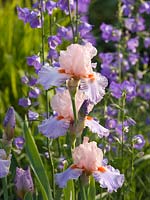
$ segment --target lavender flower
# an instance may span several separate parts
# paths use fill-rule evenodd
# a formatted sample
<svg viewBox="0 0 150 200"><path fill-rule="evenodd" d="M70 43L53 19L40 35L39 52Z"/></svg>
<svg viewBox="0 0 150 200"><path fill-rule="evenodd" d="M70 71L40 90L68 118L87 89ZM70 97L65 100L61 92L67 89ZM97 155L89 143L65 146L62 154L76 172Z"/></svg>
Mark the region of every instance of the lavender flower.
<svg viewBox="0 0 150 200"><path fill-rule="evenodd" d="M132 83L128 81L125 81L121 83L121 84L113 82L111 82L110 86L110 90L112 94L112 96L113 96L118 99L122 97L123 91L126 93L126 98L129 102L130 101L136 96L136 87L135 83Z"/></svg>
<svg viewBox="0 0 150 200"><path fill-rule="evenodd" d="M27 57L27 64L30 66L34 66L35 70L37 70L37 71L41 69L40 57L36 55L32 55L34 56Z"/></svg>
<svg viewBox="0 0 150 200"><path fill-rule="evenodd" d="M47 10L49 15L52 15L53 11L56 7L56 2L49 0L47 1L46 2L46 10Z"/></svg>
<svg viewBox="0 0 150 200"><path fill-rule="evenodd" d="M13 107L11 107L8 109L3 122L4 130L4 136L3 134L4 139L8 140L9 142L12 138L13 140L14 135L14 131L16 123L15 116L15 111Z"/></svg>
<svg viewBox="0 0 150 200"><path fill-rule="evenodd" d="M104 41L106 42L111 41L118 42L120 40L121 36L121 31L112 27L111 25L108 25L104 23L102 23L100 27L100 29L102 32L102 39L106 40Z"/></svg>
<svg viewBox="0 0 150 200"><path fill-rule="evenodd" d="M21 168L16 168L15 184L17 194L19 198L23 199L26 192L30 192L33 193L34 189L33 183L30 171L30 170L29 166L26 170L24 170Z"/></svg>
<svg viewBox="0 0 150 200"><path fill-rule="evenodd" d="M37 120L39 116L40 115L36 112L34 112L30 110L28 112L28 117L30 121Z"/></svg>
<svg viewBox="0 0 150 200"><path fill-rule="evenodd" d="M0 178L6 177L8 175L11 161L11 155L7 156L7 155L4 149L0 149Z"/></svg>
<svg viewBox="0 0 150 200"><path fill-rule="evenodd" d="M17 149L22 150L25 142L25 139L21 136L18 137L14 139L14 144Z"/></svg>
<svg viewBox="0 0 150 200"><path fill-rule="evenodd" d="M33 89L32 87L30 91L29 92L29 97L32 98L37 98L39 96L40 92L41 92L39 88L35 87Z"/></svg>
<svg viewBox="0 0 150 200"><path fill-rule="evenodd" d="M150 14L150 1L146 1L148 2L142 2L139 8L139 13L142 13L140 14L145 13Z"/></svg>
<svg viewBox="0 0 150 200"><path fill-rule="evenodd" d="M135 135L132 139L133 143L133 147L136 149L140 150L144 147L145 143L145 139L144 139L143 135L139 134L140 135Z"/></svg>
<svg viewBox="0 0 150 200"><path fill-rule="evenodd" d="M49 37L48 38L48 42L50 49L55 49L60 43L61 45L61 40L58 36L54 35Z"/></svg>
<svg viewBox="0 0 150 200"><path fill-rule="evenodd" d="M31 102L29 98L21 98L20 97L19 102L18 104L23 107L26 108L31 105Z"/></svg>
<svg viewBox="0 0 150 200"><path fill-rule="evenodd" d="M139 47L139 42L138 37L134 37L136 38L132 38L127 41L127 46L128 50L129 50L134 53L136 53L137 49L138 45Z"/></svg>

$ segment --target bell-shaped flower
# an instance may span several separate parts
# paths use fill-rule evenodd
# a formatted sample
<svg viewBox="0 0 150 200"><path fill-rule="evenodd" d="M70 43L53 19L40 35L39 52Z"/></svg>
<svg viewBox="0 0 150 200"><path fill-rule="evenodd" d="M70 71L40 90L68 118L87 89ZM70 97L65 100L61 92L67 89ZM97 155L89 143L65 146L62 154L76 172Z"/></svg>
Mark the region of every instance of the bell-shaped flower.
<svg viewBox="0 0 150 200"><path fill-rule="evenodd" d="M115 169L111 166L103 164L103 154L100 148L98 148L96 142L88 142L89 138L88 137L84 137L83 144L81 144L77 147L74 149L72 157L73 157L73 164L65 171L61 173L57 173L55 176L56 182L59 186L60 188L64 188L66 185L68 180L73 179L77 179L81 176L83 175L89 177L91 174L97 182L99 182L101 188L107 188L107 191L110 192L117 191L118 188L122 187L124 180L124 175L120 174L119 170Z"/></svg>
<svg viewBox="0 0 150 200"><path fill-rule="evenodd" d="M94 72L92 67L93 65L91 61L91 60L97 53L97 51L95 47L93 47L91 43L86 43L85 45L73 44L72 45L68 46L66 51L62 51L60 52L59 61L60 67L52 67L47 65L47 64L42 67L38 74L38 83L40 83L46 90L50 88L52 86L59 86L66 82L65 81L70 79L72 78L80 81L82 83L79 83L79 88L83 90L90 102L95 104L99 102L103 97L105 93L105 87L107 86L108 82L106 78L99 73Z"/></svg>
<svg viewBox="0 0 150 200"><path fill-rule="evenodd" d="M34 187L30 171L30 170L29 166L26 170L24 170L21 168L16 168L15 182L16 191L19 198L23 199L26 193L29 192L33 193L34 189Z"/></svg>
<svg viewBox="0 0 150 200"><path fill-rule="evenodd" d="M81 121L79 120L77 124L80 124L74 129L73 123L74 125L74 117L71 99L70 95L68 90L62 90L64 91L58 90L56 93L52 98L51 101L51 106L56 115L50 116L50 118L44 120L38 127L40 132L41 132L46 136L49 138L57 138L57 137L65 135L68 129L70 129L72 133L76 131L78 136L79 135L81 130L82 132L85 126L89 127L89 128L93 133L97 133L99 137L108 136L109 134L109 130L103 127L96 121L92 117L84 115ZM82 91L78 90L75 96L76 104L76 110L78 113L85 100L85 95ZM93 106L89 105L91 106L88 106L88 112L92 111ZM87 112L86 115L88 114Z"/></svg>
<svg viewBox="0 0 150 200"><path fill-rule="evenodd" d="M11 161L11 155L7 156L7 155L4 149L0 149L0 178L6 177L8 175Z"/></svg>

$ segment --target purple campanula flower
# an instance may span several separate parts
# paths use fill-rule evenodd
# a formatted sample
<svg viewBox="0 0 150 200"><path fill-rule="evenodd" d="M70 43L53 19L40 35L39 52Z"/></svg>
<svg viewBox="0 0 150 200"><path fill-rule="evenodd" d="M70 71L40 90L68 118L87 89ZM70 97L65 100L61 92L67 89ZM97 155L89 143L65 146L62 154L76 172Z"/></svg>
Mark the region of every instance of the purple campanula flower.
<svg viewBox="0 0 150 200"><path fill-rule="evenodd" d="M32 55L34 56L27 57L27 64L30 66L34 66L35 70L37 70L37 71L41 69L40 57L36 55Z"/></svg>
<svg viewBox="0 0 150 200"><path fill-rule="evenodd" d="M140 85L140 87L138 89L138 96L140 96L146 100L150 100L150 84L144 84Z"/></svg>
<svg viewBox="0 0 150 200"><path fill-rule="evenodd" d="M26 192L30 192L33 193L34 189L34 187L30 171L30 170L29 166L26 170L24 170L21 168L16 168L16 173L14 182L15 182L16 191L19 198L23 199L26 193Z"/></svg>
<svg viewBox="0 0 150 200"><path fill-rule="evenodd" d="M145 48L149 48L150 46L150 37L146 37L145 39L144 37L144 46Z"/></svg>
<svg viewBox="0 0 150 200"><path fill-rule="evenodd" d="M124 180L124 175L120 174L119 170L114 169L113 167L109 165L103 164L103 154L101 149L97 147L97 146L96 142L88 142L89 138L88 137L84 137L83 142L83 144L81 144L77 147L74 149L72 157L73 157L73 163L68 169L61 173L58 173L55 175L56 183L60 188L64 188L69 180L72 179L76 179L85 177L88 179L91 174L98 183L99 181L100 187L108 189L106 190L110 193L114 191L117 191L118 188L122 187Z"/></svg>
<svg viewBox="0 0 150 200"><path fill-rule="evenodd" d="M115 82L111 82L110 86L110 90L112 95L113 96L118 99L122 97L121 84Z"/></svg>
<svg viewBox="0 0 150 200"><path fill-rule="evenodd" d="M53 11L56 7L56 2L49 0L47 1L46 2L46 10L47 10L49 15L52 15Z"/></svg>
<svg viewBox="0 0 150 200"><path fill-rule="evenodd" d="M30 14L30 10L27 8L23 8L17 7L18 18L24 22L25 23L29 22L28 21L28 18Z"/></svg>
<svg viewBox="0 0 150 200"><path fill-rule="evenodd" d="M125 27L130 31L134 33L135 32L139 32L145 30L145 22L144 18L143 18L140 16L139 15L136 19L134 18L126 18L125 21Z"/></svg>
<svg viewBox="0 0 150 200"><path fill-rule="evenodd" d="M138 134L140 135L136 135L132 138L133 146L135 149L141 150L145 144L145 140L143 136L144 135Z"/></svg>
<svg viewBox="0 0 150 200"><path fill-rule="evenodd" d="M30 110L28 111L28 115L29 121L31 121L36 120L39 116L39 114Z"/></svg>
<svg viewBox="0 0 150 200"><path fill-rule="evenodd" d="M26 108L31 105L31 102L29 98L21 98L20 97L19 102L18 104L23 107Z"/></svg>
<svg viewBox="0 0 150 200"><path fill-rule="evenodd" d="M126 91L126 98L129 102L130 101L136 96L136 87L135 83L131 83L131 82L125 80L121 85L121 89L122 91Z"/></svg>
<svg viewBox="0 0 150 200"><path fill-rule="evenodd" d="M17 149L22 150L25 142L25 139L21 136L18 137L14 139L14 144Z"/></svg>
<svg viewBox="0 0 150 200"><path fill-rule="evenodd" d="M121 31L112 27L111 25L108 25L104 23L102 23L100 27L100 29L102 32L102 39L106 42L112 41L117 42L120 40L121 36Z"/></svg>
<svg viewBox="0 0 150 200"><path fill-rule="evenodd" d="M4 130L4 136L3 134L4 139L8 140L9 142L12 138L13 140L14 135L14 131L16 123L15 115L15 111L13 107L11 107L8 109L3 122Z"/></svg>
<svg viewBox="0 0 150 200"><path fill-rule="evenodd" d="M67 16L69 14L68 5L68 0L58 0L57 5L57 7L64 11ZM75 8L74 7L74 0L71 0L69 1L71 9Z"/></svg>
<svg viewBox="0 0 150 200"><path fill-rule="evenodd" d="M29 86L34 86L36 84L37 80L38 79L33 76L31 76L29 80Z"/></svg>
<svg viewBox="0 0 150 200"><path fill-rule="evenodd" d="M3 178L7 176L9 172L10 165L11 161L11 155L7 156L7 155L4 149L0 149L0 178Z"/></svg>
<svg viewBox="0 0 150 200"><path fill-rule="evenodd" d="M56 36L58 35L54 35L49 37L48 36L48 41L49 47L50 49L54 49L60 44L61 44L62 41L61 41L60 37Z"/></svg>
<svg viewBox="0 0 150 200"><path fill-rule="evenodd" d="M57 59L58 58L58 54L57 50L53 49L50 49L48 53L47 59L51 59L49 60L53 59Z"/></svg>
<svg viewBox="0 0 150 200"><path fill-rule="evenodd" d="M117 124L117 120L113 119L107 119L106 122L106 128L110 129L114 129L115 128Z"/></svg>
<svg viewBox="0 0 150 200"><path fill-rule="evenodd" d="M134 53L136 53L137 49L137 48L139 45L139 41L138 37L134 37L136 38L132 38L127 41L127 46L128 50L129 50Z"/></svg>
<svg viewBox="0 0 150 200"><path fill-rule="evenodd" d="M130 4L126 4L122 5L122 8L121 8L124 16L129 17L133 16L132 15L132 11L134 7Z"/></svg>
<svg viewBox="0 0 150 200"><path fill-rule="evenodd" d="M142 13L140 14L145 13L150 14L150 1L146 1L148 2L142 2L139 8L139 13Z"/></svg>
<svg viewBox="0 0 150 200"><path fill-rule="evenodd" d="M122 97L123 91L125 91L126 95L126 97L127 101L131 101L136 95L136 86L135 84L128 81L125 81L120 84L115 82L111 82L110 86L110 90L112 94L112 96L113 96L118 99Z"/></svg>
<svg viewBox="0 0 150 200"><path fill-rule="evenodd" d="M101 60L103 64L111 64L114 59L115 55L114 53L99 53L99 57Z"/></svg>
<svg viewBox="0 0 150 200"><path fill-rule="evenodd" d="M58 28L57 32L57 36L61 38L62 39L68 40L72 40L73 36L72 32L71 27L64 27L62 26Z"/></svg>
<svg viewBox="0 0 150 200"><path fill-rule="evenodd" d="M121 0L123 2L121 3L127 4L131 4L132 6L135 2L135 0Z"/></svg>
<svg viewBox="0 0 150 200"><path fill-rule="evenodd" d="M29 16L28 17L28 21L30 24L31 28L41 28L42 26L41 15L40 11L36 10L37 11L31 11Z"/></svg>
<svg viewBox="0 0 150 200"><path fill-rule="evenodd" d="M80 34L81 37L83 37L89 32L92 30L92 25L86 22L82 22L79 26L79 30L78 30Z"/></svg>
<svg viewBox="0 0 150 200"><path fill-rule="evenodd" d="M129 61L131 64L132 65L134 66L134 64L135 66L138 61L139 59L139 54L135 53L130 53L128 57Z"/></svg>
<svg viewBox="0 0 150 200"><path fill-rule="evenodd" d="M31 88L31 90L29 92L29 97L32 98L38 98L38 97L40 93L41 92L39 88L35 87Z"/></svg>
<svg viewBox="0 0 150 200"><path fill-rule="evenodd" d="M140 57L141 62L145 65L149 65L148 64L150 60L149 56L147 52L144 52L144 55ZM141 72L142 78L143 76Z"/></svg>
<svg viewBox="0 0 150 200"><path fill-rule="evenodd" d="M114 116L112 117L117 116L118 111L116 111L118 110L110 106L108 106L107 109L107 115L110 116Z"/></svg>
<svg viewBox="0 0 150 200"><path fill-rule="evenodd" d="M23 76L22 78L21 76L21 82L24 84L28 84L29 82L29 80L27 76Z"/></svg>

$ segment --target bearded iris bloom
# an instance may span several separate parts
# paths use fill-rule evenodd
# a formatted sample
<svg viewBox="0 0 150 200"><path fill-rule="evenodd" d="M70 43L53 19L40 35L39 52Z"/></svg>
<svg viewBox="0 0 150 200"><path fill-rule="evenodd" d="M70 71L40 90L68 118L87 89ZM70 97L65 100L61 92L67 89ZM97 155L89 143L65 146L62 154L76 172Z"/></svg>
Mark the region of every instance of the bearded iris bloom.
<svg viewBox="0 0 150 200"><path fill-rule="evenodd" d="M65 135L68 129L72 130L74 121L74 116L72 107L71 98L68 90L60 91L62 90L58 91L57 91L56 95L53 96L51 100L51 105L52 109L56 112L56 114L47 119L44 120L38 127L40 132L41 132L46 136L49 138L56 138L60 136ZM107 137L109 134L109 130L100 125L94 118L89 116L85 116L85 117L80 124L80 120L79 122L78 130L79 132L83 130L85 126L89 127L89 128L93 133L97 133L99 137L103 137L103 136ZM80 110L81 106L85 100L85 96L83 92L79 91L78 91L76 95L76 108L77 112ZM92 111L93 105L89 105L88 108L88 112ZM76 133L79 134L81 133Z"/></svg>
<svg viewBox="0 0 150 200"><path fill-rule="evenodd" d="M96 142L88 142L89 138L88 137L84 137L83 144L81 144L77 147L74 149L72 157L73 157L73 163L68 169L61 173L57 173L55 176L56 182L59 186L60 188L64 188L66 185L68 180L73 179L77 179L84 174L84 175L88 177L92 175L97 182L99 182L100 186L103 188L107 188L107 191L110 192L117 191L118 188L122 187L124 180L124 175L120 174L119 170L115 169L111 166L103 164L103 154L100 148L98 148Z"/></svg>
<svg viewBox="0 0 150 200"><path fill-rule="evenodd" d="M70 79L79 80L79 88L84 91L84 92L91 103L95 104L99 102L103 97L105 93L105 87L107 86L108 82L106 78L99 73L94 72L92 66L91 59L96 55L97 51L95 47L94 47L89 43L85 44L87 45L72 44L68 46L66 51L62 51L60 52L59 61L60 67L55 68L48 65L44 65L41 69L38 74L38 81L36 82L40 83L47 91L51 86L59 86L66 82L65 81Z"/></svg>

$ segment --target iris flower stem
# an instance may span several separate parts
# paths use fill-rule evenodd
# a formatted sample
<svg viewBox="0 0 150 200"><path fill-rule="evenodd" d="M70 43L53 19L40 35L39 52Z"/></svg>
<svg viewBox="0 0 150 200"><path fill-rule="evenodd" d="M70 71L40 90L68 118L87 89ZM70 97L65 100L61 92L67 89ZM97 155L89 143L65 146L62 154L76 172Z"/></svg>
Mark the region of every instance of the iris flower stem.
<svg viewBox="0 0 150 200"><path fill-rule="evenodd" d="M79 183L81 195L81 199L83 200L87 200L86 191L86 189L84 185L83 185L81 180L79 178Z"/></svg>
<svg viewBox="0 0 150 200"><path fill-rule="evenodd" d="M73 97L71 96L72 105L74 117L75 124L77 124L78 116L76 109L75 94Z"/></svg>
<svg viewBox="0 0 150 200"><path fill-rule="evenodd" d="M8 196L7 183L7 177L3 177L5 178L2 178L2 184L4 197L4 200L8 200Z"/></svg>
<svg viewBox="0 0 150 200"><path fill-rule="evenodd" d="M73 36L73 43L75 43L75 34L73 22L71 11L70 2L70 0L68 0L68 6L69 14L71 25L72 32Z"/></svg>

